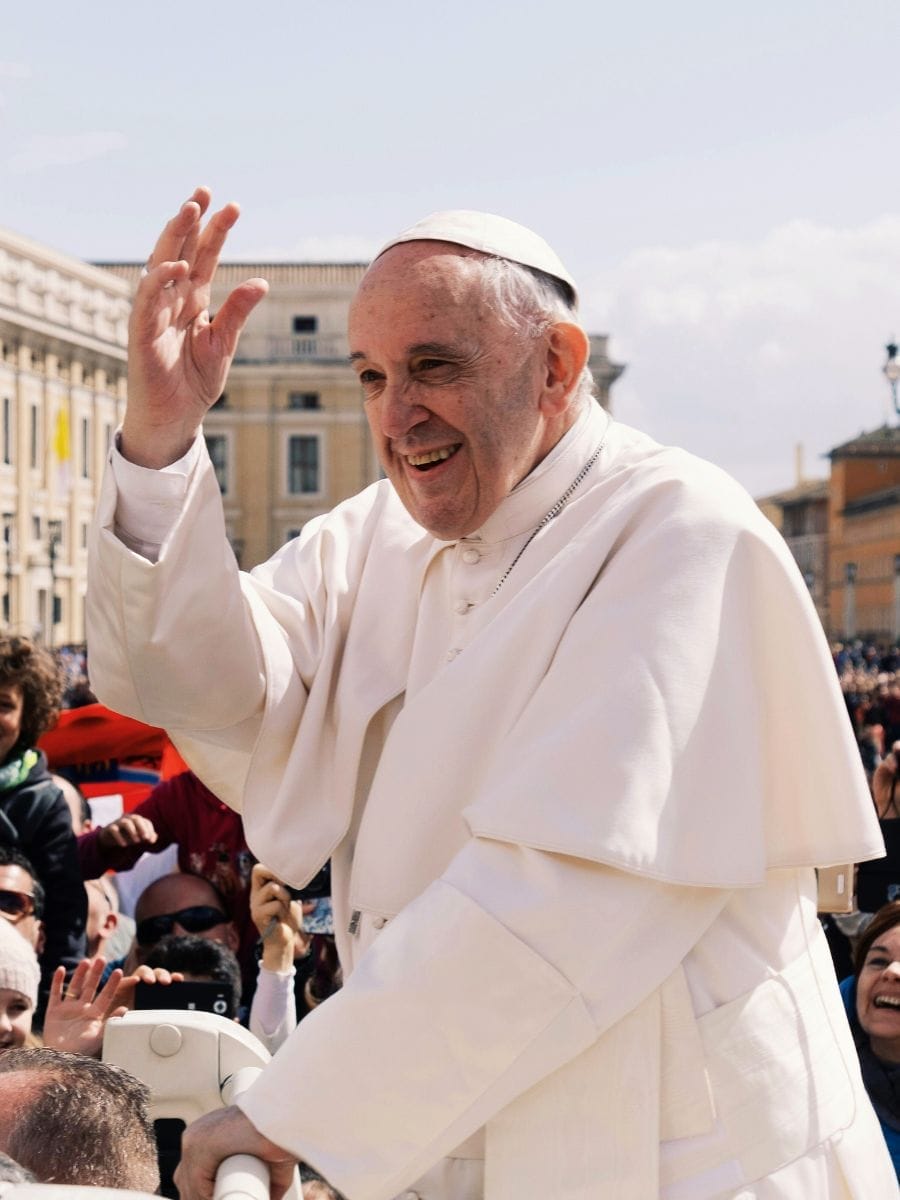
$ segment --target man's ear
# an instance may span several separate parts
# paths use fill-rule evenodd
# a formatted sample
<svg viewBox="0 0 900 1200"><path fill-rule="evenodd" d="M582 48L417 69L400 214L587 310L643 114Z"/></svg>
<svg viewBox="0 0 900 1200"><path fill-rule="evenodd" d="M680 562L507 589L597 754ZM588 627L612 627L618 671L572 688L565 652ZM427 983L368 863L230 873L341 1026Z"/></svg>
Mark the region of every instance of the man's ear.
<svg viewBox="0 0 900 1200"><path fill-rule="evenodd" d="M568 322L556 322L547 331L544 386L540 406L547 416L555 416L564 413L571 403L578 381L588 360L590 349L589 338L579 326Z"/></svg>

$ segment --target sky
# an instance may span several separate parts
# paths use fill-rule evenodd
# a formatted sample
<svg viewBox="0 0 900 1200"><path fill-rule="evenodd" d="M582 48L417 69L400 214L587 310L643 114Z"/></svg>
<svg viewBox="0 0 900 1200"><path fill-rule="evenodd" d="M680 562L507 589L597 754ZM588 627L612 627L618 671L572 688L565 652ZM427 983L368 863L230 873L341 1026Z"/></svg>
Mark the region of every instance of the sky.
<svg viewBox="0 0 900 1200"><path fill-rule="evenodd" d="M633 0L629 5L567 0L457 0L452 6L409 0L188 4L162 0L146 5L90 0L85 4L9 5L0 40L0 226L88 260L144 259L161 225L198 182L243 205L225 257L250 260L363 260L391 235L432 210L460 207L500 212L545 235L580 283L585 327L610 334L610 354L627 368L612 394L616 417L719 463L757 496L793 486L799 443L806 477L826 476L828 449L895 416L882 370L886 342L900 335L900 7L896 0L759 0L740 6L709 0Z"/></svg>

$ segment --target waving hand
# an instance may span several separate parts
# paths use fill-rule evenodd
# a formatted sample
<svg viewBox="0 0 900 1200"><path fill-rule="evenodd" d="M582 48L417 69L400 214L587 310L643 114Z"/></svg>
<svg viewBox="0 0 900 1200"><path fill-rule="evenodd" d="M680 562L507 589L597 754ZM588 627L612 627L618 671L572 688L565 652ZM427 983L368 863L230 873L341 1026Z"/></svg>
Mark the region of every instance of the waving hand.
<svg viewBox="0 0 900 1200"><path fill-rule="evenodd" d="M129 400L122 433L122 453L138 465L158 468L176 460L189 448L209 407L221 394L238 339L251 311L268 291L263 279L250 279L234 288L211 321L208 310L212 282L227 235L240 214L237 204L228 204L202 224L210 204L210 189L200 187L165 226L153 250L135 295L129 329Z"/></svg>

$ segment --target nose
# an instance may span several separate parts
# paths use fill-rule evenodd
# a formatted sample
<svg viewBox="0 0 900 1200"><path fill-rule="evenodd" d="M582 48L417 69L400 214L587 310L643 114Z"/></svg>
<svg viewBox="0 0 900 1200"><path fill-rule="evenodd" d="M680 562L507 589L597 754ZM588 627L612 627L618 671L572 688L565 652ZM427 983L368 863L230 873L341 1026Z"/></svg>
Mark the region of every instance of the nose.
<svg viewBox="0 0 900 1200"><path fill-rule="evenodd" d="M883 974L891 978L896 981L900 979L900 961L896 960L893 960L885 966Z"/></svg>
<svg viewBox="0 0 900 1200"><path fill-rule="evenodd" d="M418 425L428 420L430 414L429 410L415 399L414 390L410 385L402 383L387 383L377 401L377 408L373 414L382 434L391 440L395 441L405 436Z"/></svg>

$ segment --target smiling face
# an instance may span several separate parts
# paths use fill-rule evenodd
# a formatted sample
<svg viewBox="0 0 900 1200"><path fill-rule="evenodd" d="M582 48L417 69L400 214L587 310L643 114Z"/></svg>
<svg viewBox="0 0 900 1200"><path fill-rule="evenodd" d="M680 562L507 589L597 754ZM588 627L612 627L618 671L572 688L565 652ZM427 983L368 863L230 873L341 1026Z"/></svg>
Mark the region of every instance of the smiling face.
<svg viewBox="0 0 900 1200"><path fill-rule="evenodd" d="M477 254L441 243L415 242L396 246L377 259L365 277L351 307L349 326L351 359L362 384L368 421L384 470L411 516L436 537L449 541L478 530L509 493L553 447L576 416L547 381L553 370L548 337L526 338L505 325L485 303Z"/></svg>
<svg viewBox="0 0 900 1200"><path fill-rule="evenodd" d="M857 1017L862 1028L868 1034L873 1052L884 1061L900 1062L900 925L896 925L877 937L867 954L857 980Z"/></svg>
<svg viewBox="0 0 900 1200"><path fill-rule="evenodd" d="M22 1046L31 1028L33 1012L31 1001L21 993L14 989L0 988L0 1052Z"/></svg>
<svg viewBox="0 0 900 1200"><path fill-rule="evenodd" d="M12 683L0 684L0 763L4 762L16 745L21 735L23 708L23 692L20 685Z"/></svg>

